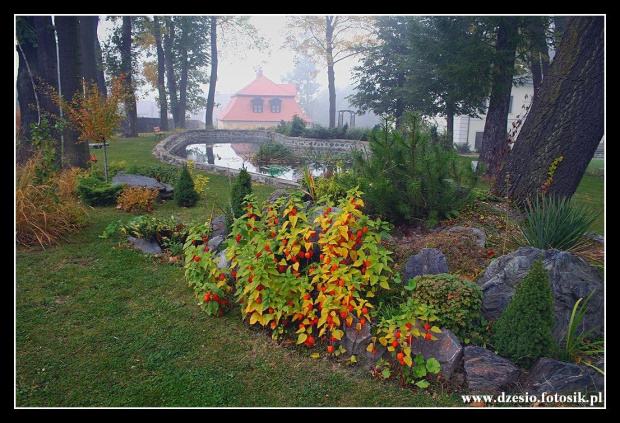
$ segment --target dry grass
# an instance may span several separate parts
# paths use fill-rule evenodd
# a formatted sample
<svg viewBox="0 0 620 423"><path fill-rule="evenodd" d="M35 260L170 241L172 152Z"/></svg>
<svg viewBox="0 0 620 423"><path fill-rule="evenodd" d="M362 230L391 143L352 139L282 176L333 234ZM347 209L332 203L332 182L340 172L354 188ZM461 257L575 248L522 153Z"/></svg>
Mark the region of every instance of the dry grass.
<svg viewBox="0 0 620 423"><path fill-rule="evenodd" d="M85 225L89 217L86 210L79 200L75 192L77 170L68 169L41 181L37 172L40 156L34 156L25 165L17 167L16 174L16 189L15 193L16 215L16 240L19 244L27 246L56 244L67 233Z"/></svg>

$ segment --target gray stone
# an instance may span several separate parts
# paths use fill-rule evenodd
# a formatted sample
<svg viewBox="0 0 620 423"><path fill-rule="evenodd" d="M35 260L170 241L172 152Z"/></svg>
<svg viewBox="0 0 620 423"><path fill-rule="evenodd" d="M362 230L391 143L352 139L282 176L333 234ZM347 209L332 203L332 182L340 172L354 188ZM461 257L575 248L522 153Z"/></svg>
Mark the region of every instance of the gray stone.
<svg viewBox="0 0 620 423"><path fill-rule="evenodd" d="M445 379L449 379L453 373L459 366L463 357L463 348L458 339L449 329L441 329L443 333L435 334L438 340L434 341L424 339L424 337L413 338L411 345L412 354L421 354L425 359L434 358L438 360L441 365L441 374Z"/></svg>
<svg viewBox="0 0 620 423"><path fill-rule="evenodd" d="M532 247L523 247L492 262L486 269L483 275L477 282L481 287L483 292L483 299L481 312L486 318L497 319L513 297L516 285L520 283L528 272L533 261L542 256L543 265L549 272L552 291L554 295L554 306L555 324L553 330L553 335L557 342L561 343L566 335L572 309L576 301L580 298L586 298L591 292L595 291L588 305L588 309L578 330L588 330L592 329L594 334L602 334L604 329L604 279L599 270L578 256L565 251L555 250L542 250Z"/></svg>
<svg viewBox="0 0 620 423"><path fill-rule="evenodd" d="M468 388L471 393L490 394L509 390L511 384L516 383L520 375L520 369L512 362L484 348L476 346L466 346L464 349L464 366L468 383Z"/></svg>
<svg viewBox="0 0 620 423"><path fill-rule="evenodd" d="M162 252L161 248L157 242L153 241L148 241L144 239L131 236L128 236L128 240L131 245L135 248L141 250L144 254L148 254L157 255L161 254Z"/></svg>
<svg viewBox="0 0 620 423"><path fill-rule="evenodd" d="M599 243L604 245L604 236L599 234L593 233L585 233L584 236L593 240Z"/></svg>
<svg viewBox="0 0 620 423"><path fill-rule="evenodd" d="M342 340L344 348L347 350L347 355L357 355L366 353L366 349L372 340L371 329L371 325L368 323L361 327L360 332L355 327L358 321L355 317L353 323L350 327L345 327L345 335Z"/></svg>
<svg viewBox="0 0 620 423"><path fill-rule="evenodd" d="M444 256L441 250L433 248L424 248L417 254L411 256L405 265L403 281L406 283L411 279L418 275L435 274L449 273L448 267Z"/></svg>
<svg viewBox="0 0 620 423"><path fill-rule="evenodd" d="M451 235L463 235L468 237L472 237L477 246L484 249L486 245L486 241L487 237L484 231L478 228L472 227L472 228L460 226L454 226L447 229L446 232Z"/></svg>
<svg viewBox="0 0 620 423"><path fill-rule="evenodd" d="M217 236L221 236L225 238L227 236L226 223L226 217L222 215L223 216L216 216L211 223L212 232L211 235L213 237Z"/></svg>
<svg viewBox="0 0 620 423"><path fill-rule="evenodd" d="M208 240L207 244L210 249L214 251L215 251L221 246L224 241L224 237L220 236L222 235L219 235L212 237Z"/></svg>
<svg viewBox="0 0 620 423"><path fill-rule="evenodd" d="M231 261L226 258L226 255L227 249L224 249L216 254L214 260L219 270L227 269L230 267Z"/></svg>
<svg viewBox="0 0 620 423"><path fill-rule="evenodd" d="M120 173L113 177L112 183L113 185L122 184L127 184L132 187L144 187L150 189L157 189L161 199L169 199L173 197L173 187L168 184L162 184L155 179L141 175L129 174Z"/></svg>
<svg viewBox="0 0 620 423"><path fill-rule="evenodd" d="M540 395L544 392L551 395L558 393L564 393L600 391L604 390L604 376L596 370L587 366L583 366L570 363L562 362L549 358L542 358L536 361L530 370L525 382L524 387L526 391ZM599 363L598 367L603 371L603 364Z"/></svg>
<svg viewBox="0 0 620 423"><path fill-rule="evenodd" d="M289 195L289 192L283 189L277 189L272 192L272 194L268 197L267 201L269 204L273 204L277 200L282 197L285 197Z"/></svg>

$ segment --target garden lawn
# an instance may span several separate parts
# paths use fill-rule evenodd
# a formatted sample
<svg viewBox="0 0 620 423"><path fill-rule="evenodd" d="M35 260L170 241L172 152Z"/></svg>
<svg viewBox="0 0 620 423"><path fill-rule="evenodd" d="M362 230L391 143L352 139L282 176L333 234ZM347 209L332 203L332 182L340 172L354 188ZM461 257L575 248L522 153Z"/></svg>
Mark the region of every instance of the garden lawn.
<svg viewBox="0 0 620 423"><path fill-rule="evenodd" d="M244 325L236 311L220 318L210 317L200 309L184 277L182 268L163 263L128 247L120 236L104 239L98 238L108 224L119 219L127 220L134 215L110 207L90 209L91 225L67 238L62 244L35 251L16 250L15 332L16 336L15 403L18 407L390 407L450 407L463 405L459 397L438 392L402 389L396 383L373 380L368 371L310 357L307 348L280 347L267 336ZM190 209L179 209L171 202L156 205L153 216L178 215L186 221L205 221L213 204L226 202L229 190L227 177L211 176L208 204ZM114 142L110 148L110 160L124 160L141 164L156 163L150 152L155 143L153 136ZM272 191L273 187L255 186L255 192L262 200Z"/></svg>

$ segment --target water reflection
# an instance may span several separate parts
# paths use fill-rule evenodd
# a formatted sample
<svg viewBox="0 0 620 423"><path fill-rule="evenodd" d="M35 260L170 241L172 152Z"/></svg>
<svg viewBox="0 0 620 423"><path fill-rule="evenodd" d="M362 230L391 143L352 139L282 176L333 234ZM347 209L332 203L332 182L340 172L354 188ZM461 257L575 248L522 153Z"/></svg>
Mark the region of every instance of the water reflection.
<svg viewBox="0 0 620 423"><path fill-rule="evenodd" d="M262 166L256 165L240 156L230 143L220 143L207 146L204 144L191 144L186 147L185 152L185 158L193 160L198 163L207 163L231 169L241 169L243 166L250 172L258 173L292 181L298 181L302 179L303 168L299 167L283 165L268 165ZM329 171L328 166L317 162L306 164L313 175L314 176L320 176ZM254 152L250 152L249 156Z"/></svg>

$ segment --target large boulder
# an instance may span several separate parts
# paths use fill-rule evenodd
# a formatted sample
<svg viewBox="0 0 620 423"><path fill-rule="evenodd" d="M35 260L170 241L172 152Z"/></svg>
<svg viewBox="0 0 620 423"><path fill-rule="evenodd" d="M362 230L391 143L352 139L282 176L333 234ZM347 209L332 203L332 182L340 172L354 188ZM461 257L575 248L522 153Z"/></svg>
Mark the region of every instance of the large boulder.
<svg viewBox="0 0 620 423"><path fill-rule="evenodd" d="M472 393L491 394L510 390L511 385L518 381L520 374L520 369L511 361L499 356L484 348L476 346L467 346L464 350L464 365L469 391Z"/></svg>
<svg viewBox="0 0 620 423"><path fill-rule="evenodd" d="M168 184L162 184L153 178L140 175L120 173L113 177L112 182L113 185L122 184L126 184L132 187L144 187L150 189L157 189L159 193L160 199L173 199L173 187Z"/></svg>
<svg viewBox="0 0 620 423"><path fill-rule="evenodd" d="M579 298L585 298L595 291L588 305L588 309L578 331L593 329L595 334L603 334L604 324L604 278L597 268L591 265L578 256L565 251L555 250L543 250L532 247L523 247L492 262L486 269L483 275L478 281L483 291L482 314L488 319L497 319L502 313L514 295L516 285L520 283L528 272L533 261L542 257L544 267L548 270L554 299L554 305L555 325L553 331L554 338L561 343L566 334L572 310L575 303Z"/></svg>
<svg viewBox="0 0 620 423"><path fill-rule="evenodd" d="M403 279L405 283L417 276L421 275L449 273L449 272L446 260L441 250L434 248L424 248L417 254L411 256L405 265Z"/></svg>
<svg viewBox="0 0 620 423"><path fill-rule="evenodd" d="M604 376L594 368L570 363L562 362L549 358L540 358L532 367L524 384L524 390L538 395L545 393L552 395L556 393L569 393L591 391L602 391L604 388ZM603 364L599 363L597 367L601 368Z"/></svg>
<svg viewBox="0 0 620 423"><path fill-rule="evenodd" d="M437 340L431 341L424 339L424 337L413 338L411 345L412 354L421 354L425 359L434 358L438 360L441 365L441 374L445 379L449 379L453 373L459 366L463 357L463 348L458 339L449 329L441 329L443 333L436 334Z"/></svg>
<svg viewBox="0 0 620 423"><path fill-rule="evenodd" d="M162 253L162 249L158 243L154 241L149 241L142 238L137 238L132 236L128 236L128 241L134 248L139 250L146 254L155 255L159 255Z"/></svg>
<svg viewBox="0 0 620 423"><path fill-rule="evenodd" d="M211 223L212 231L211 235L212 237L221 236L226 239L227 234L226 221L226 217L224 216L216 216Z"/></svg>

